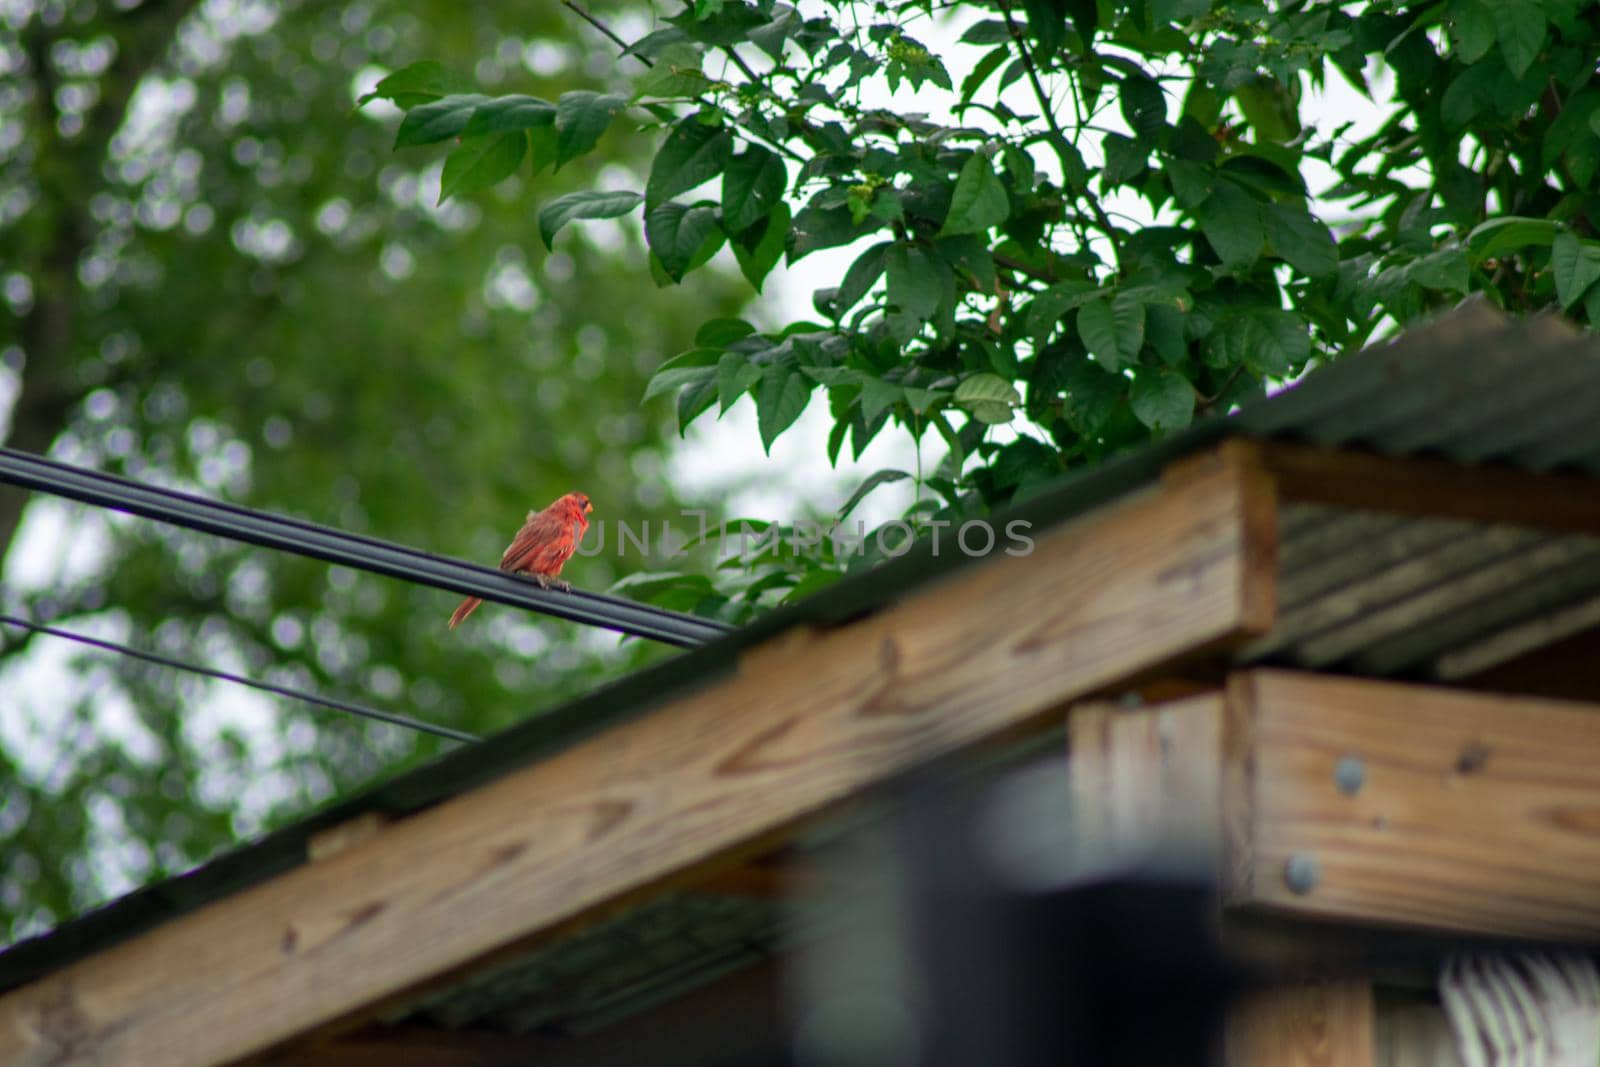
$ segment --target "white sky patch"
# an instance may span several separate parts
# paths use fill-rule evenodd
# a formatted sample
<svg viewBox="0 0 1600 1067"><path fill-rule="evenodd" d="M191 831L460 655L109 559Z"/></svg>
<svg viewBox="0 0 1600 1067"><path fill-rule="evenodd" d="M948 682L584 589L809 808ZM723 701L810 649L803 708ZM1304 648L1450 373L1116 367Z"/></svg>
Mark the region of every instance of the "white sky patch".
<svg viewBox="0 0 1600 1067"><path fill-rule="evenodd" d="M4 559L3 584L9 590L38 593L57 588L71 588L102 572L109 548L107 516L103 511L57 499L42 499L34 502L26 510L10 550Z"/></svg>
<svg viewBox="0 0 1600 1067"><path fill-rule="evenodd" d="M40 634L26 656L9 659L0 670L0 741L18 762L24 774L37 783L49 782L72 766L63 754L75 750L73 738L79 726L69 708L87 697L93 697L92 727L98 737L111 739L136 760L148 764L158 758L161 748L125 697L110 682L104 663L116 654L92 651L81 645ZM127 642L129 629L126 618L116 611L74 618L71 629L102 640ZM74 669L74 661L87 656L92 665L83 670Z"/></svg>

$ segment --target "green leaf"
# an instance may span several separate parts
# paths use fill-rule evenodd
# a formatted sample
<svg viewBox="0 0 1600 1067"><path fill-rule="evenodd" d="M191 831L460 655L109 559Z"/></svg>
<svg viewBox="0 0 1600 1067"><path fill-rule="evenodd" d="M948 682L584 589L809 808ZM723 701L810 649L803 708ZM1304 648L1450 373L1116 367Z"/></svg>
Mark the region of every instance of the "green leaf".
<svg viewBox="0 0 1600 1067"><path fill-rule="evenodd" d="M409 65L380 80L372 90L357 100L358 108L375 99L389 99L402 108L409 110L419 105L445 96L464 93L472 87L469 81L436 61L424 60Z"/></svg>
<svg viewBox="0 0 1600 1067"><path fill-rule="evenodd" d="M1210 0L1150 0L1150 15L1152 22L1157 25L1201 17L1209 12L1211 5Z"/></svg>
<svg viewBox="0 0 1600 1067"><path fill-rule="evenodd" d="M927 250L920 246L897 242L887 253L886 260L888 301L905 313L923 321L933 318L939 308L943 291L937 263Z"/></svg>
<svg viewBox="0 0 1600 1067"><path fill-rule="evenodd" d="M758 425L764 449L769 455L772 443L779 435L796 421L807 405L811 394L811 386L805 377L791 367L780 363L769 367L763 375L756 397Z"/></svg>
<svg viewBox="0 0 1600 1067"><path fill-rule="evenodd" d="M693 98L706 90L709 80L700 68L700 50L695 46L682 43L667 45L655 59L655 65L638 78L635 84L634 98Z"/></svg>
<svg viewBox="0 0 1600 1067"><path fill-rule="evenodd" d="M1600 242L1580 239L1570 233L1564 232L1555 238L1551 250L1551 268L1554 274L1558 298L1562 308L1568 309L1581 300L1600 277Z"/></svg>
<svg viewBox="0 0 1600 1067"><path fill-rule="evenodd" d="M963 80L960 89L960 97L963 102L969 102L985 82L1011 54L1010 45L1002 44L985 54ZM1000 23L1002 30L1005 24Z"/></svg>
<svg viewBox="0 0 1600 1067"><path fill-rule="evenodd" d="M488 100L476 108L462 132L463 137L522 130L548 126L554 123L556 115L556 105L535 97L523 95L509 95Z"/></svg>
<svg viewBox="0 0 1600 1067"><path fill-rule="evenodd" d="M934 245L936 252L956 273L969 279L972 285L980 292L991 293L996 291L997 277L993 255L988 246L988 241L978 235L959 235L935 239Z"/></svg>
<svg viewBox="0 0 1600 1067"><path fill-rule="evenodd" d="M1013 39L1007 22L997 19L991 19L973 24L961 35L960 43L976 45L1009 43Z"/></svg>
<svg viewBox="0 0 1600 1067"><path fill-rule="evenodd" d="M1493 105L1496 90L1504 74L1486 64L1469 67L1451 82L1442 95L1440 102L1440 116L1448 130L1464 129L1482 112Z"/></svg>
<svg viewBox="0 0 1600 1067"><path fill-rule="evenodd" d="M841 319L864 298L885 271L888 253L894 246L892 242L881 242L870 247L858 256L847 271L834 299L835 312Z"/></svg>
<svg viewBox="0 0 1600 1067"><path fill-rule="evenodd" d="M1304 363L1310 354L1310 337L1307 325L1297 314L1279 309L1258 308L1231 314L1220 321L1204 341L1209 364L1222 370L1242 366L1257 376L1285 377Z"/></svg>
<svg viewBox="0 0 1600 1067"><path fill-rule="evenodd" d="M1155 80L1141 74L1131 74L1122 81L1119 96L1122 113L1130 128L1142 140L1154 139L1166 127L1166 100L1160 86Z"/></svg>
<svg viewBox="0 0 1600 1067"><path fill-rule="evenodd" d="M729 46L741 42L750 36L755 29L772 20L756 6L744 0L699 0L666 19L694 40L710 45Z"/></svg>
<svg viewBox="0 0 1600 1067"><path fill-rule="evenodd" d="M1102 149L1105 159L1105 165L1102 171L1102 181L1110 187L1129 182L1144 171L1150 152L1149 142L1130 138L1110 131L1102 139Z"/></svg>
<svg viewBox="0 0 1600 1067"><path fill-rule="evenodd" d="M1099 298L1102 292L1094 283L1078 280L1067 280L1053 285L1037 295L1028 306L1026 316L1027 333L1034 339L1036 346L1042 346L1052 333L1057 325L1067 313Z"/></svg>
<svg viewBox="0 0 1600 1067"><path fill-rule="evenodd" d="M1191 82L1185 97L1183 107L1183 115L1194 120L1203 130L1210 131L1215 129L1220 119L1223 100L1216 91L1203 79L1197 78Z"/></svg>
<svg viewBox="0 0 1600 1067"><path fill-rule="evenodd" d="M439 142L459 135L467 124L476 108L489 98L480 94L465 94L450 96L415 107L406 114L397 131L394 148Z"/></svg>
<svg viewBox="0 0 1600 1067"><path fill-rule="evenodd" d="M1135 417L1154 432L1167 432L1187 426L1192 419L1196 398L1194 389L1186 378L1170 368L1152 369L1142 368L1136 373L1130 391L1130 403Z"/></svg>
<svg viewBox="0 0 1600 1067"><path fill-rule="evenodd" d="M1146 304L1146 341L1164 363L1170 366L1183 366L1190 358L1190 345L1185 336L1184 326L1186 321L1185 313L1168 306Z"/></svg>
<svg viewBox="0 0 1600 1067"><path fill-rule="evenodd" d="M695 188L722 173L730 158L732 150L732 133L724 127L701 122L699 115L691 115L677 123L655 156L645 190L647 209L653 208L665 201Z"/></svg>
<svg viewBox="0 0 1600 1067"><path fill-rule="evenodd" d="M862 384L859 400L861 415L865 422L871 423L887 409L903 400L903 391L900 387L876 378L867 378Z"/></svg>
<svg viewBox="0 0 1600 1067"><path fill-rule="evenodd" d="M1203 233L1225 267L1236 271L1248 267L1259 257L1266 237L1260 202L1233 181L1220 181L1212 193L1196 212Z"/></svg>
<svg viewBox="0 0 1600 1067"><path fill-rule="evenodd" d="M553 125L534 127L528 131L530 146L530 157L535 176L548 167L554 167L559 150L557 133Z"/></svg>
<svg viewBox="0 0 1600 1067"><path fill-rule="evenodd" d="M1216 180L1214 171L1209 167L1186 160L1174 159L1166 163L1165 172L1178 203L1185 208L1192 210L1199 206L1212 192Z"/></svg>
<svg viewBox="0 0 1600 1067"><path fill-rule="evenodd" d="M1487 0L1453 0L1448 9L1448 19L1454 40L1456 57L1466 64L1476 64L1495 45L1497 34L1494 17Z"/></svg>
<svg viewBox="0 0 1600 1067"><path fill-rule="evenodd" d="M1078 313L1077 323L1079 335L1092 358L1108 371L1119 371L1135 362L1143 342L1144 324L1144 307L1142 303L1120 297L1110 300L1098 300L1085 305Z"/></svg>
<svg viewBox="0 0 1600 1067"><path fill-rule="evenodd" d="M986 372L979 372L964 379L957 387L954 394L954 401L964 406L979 402L997 402L1012 406L1020 405L1021 399L1020 394L1013 384L997 375Z"/></svg>
<svg viewBox="0 0 1600 1067"><path fill-rule="evenodd" d="M1550 245L1562 230L1560 225L1547 219L1510 216L1486 221L1473 229L1467 236L1467 250L1474 264L1500 256L1507 252L1535 246L1541 247Z"/></svg>
<svg viewBox="0 0 1600 1067"><path fill-rule="evenodd" d="M970 412L975 419L987 425L1003 424L1011 421L1015 413L1014 409L1021 404L1021 396L1013 384L993 374L981 372L963 380L957 388L954 395L955 402Z"/></svg>
<svg viewBox="0 0 1600 1067"><path fill-rule="evenodd" d="M909 479L911 475L904 471L895 469L880 469L864 479L841 507L837 514L837 521L843 521L867 495L880 486Z"/></svg>
<svg viewBox="0 0 1600 1067"><path fill-rule="evenodd" d="M1586 186L1593 173L1596 152L1600 150L1593 127L1594 121L1600 117L1600 90L1590 88L1567 98L1558 115L1545 131L1540 154L1540 167L1549 171L1559 158L1565 158L1570 172L1580 185Z"/></svg>
<svg viewBox="0 0 1600 1067"><path fill-rule="evenodd" d="M814 251L846 244L877 229L877 225L858 224L847 207L819 207L814 203L804 208L793 218L793 240L788 250L788 262L792 264Z"/></svg>
<svg viewBox="0 0 1600 1067"><path fill-rule="evenodd" d="M737 318L715 318L704 323L697 331L695 337L695 344L699 346L723 348L755 333L755 327L745 320Z"/></svg>
<svg viewBox="0 0 1600 1067"><path fill-rule="evenodd" d="M1037 52L1047 57L1052 56L1060 47L1065 37L1068 12L1068 0L1023 0L1023 8L1027 17L1027 30L1039 40ZM1084 33L1085 40L1090 34Z"/></svg>
<svg viewBox="0 0 1600 1067"><path fill-rule="evenodd" d="M659 258L667 274L675 281L680 281L707 242L720 234L715 210L705 205L691 207L677 202L669 201L647 211L645 217L645 232L648 246Z"/></svg>
<svg viewBox="0 0 1600 1067"><path fill-rule="evenodd" d="M638 193L623 191L612 192L594 191L579 191L561 196L547 203L539 212L538 221L541 236L547 248L552 247L556 235L568 222L579 219L600 219L617 217L626 214L642 203L644 198Z"/></svg>
<svg viewBox="0 0 1600 1067"><path fill-rule="evenodd" d="M982 152L975 152L968 159L960 172L951 195L951 205L939 235L980 234L1005 221L1010 211L1009 201L1003 185L995 173L990 158Z"/></svg>
<svg viewBox="0 0 1600 1067"><path fill-rule="evenodd" d="M925 414L937 403L950 395L947 390L928 389L910 386L903 386L902 390L908 406L912 411L918 414Z"/></svg>
<svg viewBox="0 0 1600 1067"><path fill-rule="evenodd" d="M731 232L743 231L767 215L782 198L787 185L787 171L781 159L774 153L759 145L748 145L744 151L727 162L722 185L723 224Z"/></svg>
<svg viewBox="0 0 1600 1067"><path fill-rule="evenodd" d="M557 133L557 168L593 149L615 115L627 105L624 97L614 94L603 94L586 90L574 90L562 94L557 103L555 126Z"/></svg>
<svg viewBox="0 0 1600 1067"><path fill-rule="evenodd" d="M1460 248L1444 248L1418 259L1406 268L1407 278L1429 290L1467 293L1470 281L1470 270L1466 251Z"/></svg>
<svg viewBox="0 0 1600 1067"><path fill-rule="evenodd" d="M782 256L789 236L791 219L788 206L780 201L775 206L764 224L759 223L744 232L739 240L732 242L733 252L743 275L757 291L761 290L764 280ZM752 235L754 239L747 241L743 239Z"/></svg>
<svg viewBox="0 0 1600 1067"><path fill-rule="evenodd" d="M446 157L441 177L440 203L454 195L474 192L490 187L515 172L527 150L527 135L520 130L502 134L467 139Z"/></svg>
<svg viewBox="0 0 1600 1067"><path fill-rule="evenodd" d="M1264 76L1252 79L1236 89L1234 95L1243 114L1260 141L1282 144L1292 141L1301 131L1296 104L1292 95L1278 79Z"/></svg>
<svg viewBox="0 0 1600 1067"><path fill-rule="evenodd" d="M677 390L690 383L708 378L715 379L717 372L717 365L723 353L718 349L699 347L685 352L664 362L651 377L641 403L646 403L660 395Z"/></svg>
<svg viewBox="0 0 1600 1067"><path fill-rule="evenodd" d="M989 401L978 401L967 404L967 409L975 420L986 425L1002 425L1013 421L1016 415L1015 409L1008 405L1001 403Z"/></svg>
<svg viewBox="0 0 1600 1067"><path fill-rule="evenodd" d="M680 436L684 434L691 423L710 408L717 398L719 392L717 379L714 372L691 381L678 395L676 407L677 420Z"/></svg>
<svg viewBox="0 0 1600 1067"><path fill-rule="evenodd" d="M709 594L712 590L710 580L703 575L666 571L634 572L613 583L606 592L613 594L626 594L632 599L653 602L655 594L669 588L686 585L694 586Z"/></svg>
<svg viewBox="0 0 1600 1067"><path fill-rule="evenodd" d="M1265 209L1266 236L1276 255L1301 272L1311 277L1324 277L1336 271L1338 264L1337 250L1331 232L1301 207L1270 202Z"/></svg>
<svg viewBox="0 0 1600 1067"><path fill-rule="evenodd" d="M1491 7L1496 27L1496 38L1508 68L1516 78L1521 79L1532 66L1543 44L1546 33L1546 17L1542 6L1535 0L1493 0Z"/></svg>
<svg viewBox="0 0 1600 1067"><path fill-rule="evenodd" d="M763 371L762 365L753 362L746 355L735 352L725 352L717 364L717 382L720 410L723 414L743 395L761 379Z"/></svg>

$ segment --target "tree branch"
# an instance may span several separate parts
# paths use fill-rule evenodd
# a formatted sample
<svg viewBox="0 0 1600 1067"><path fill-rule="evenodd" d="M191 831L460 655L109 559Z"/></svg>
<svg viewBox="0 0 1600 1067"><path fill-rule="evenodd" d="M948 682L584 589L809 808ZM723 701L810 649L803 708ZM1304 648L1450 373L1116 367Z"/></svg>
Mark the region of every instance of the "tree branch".
<svg viewBox="0 0 1600 1067"><path fill-rule="evenodd" d="M574 0L561 0L562 4L617 45L624 55L629 55L651 69L655 64L645 57L629 51L631 46L602 21ZM806 163L804 157L783 143L766 139L741 128L739 132L749 140L784 155L797 162ZM728 53L734 62L754 84L758 80L755 74L741 58L728 49ZM696 97L697 102L708 108L715 105L703 97Z"/></svg>
<svg viewBox="0 0 1600 1067"><path fill-rule="evenodd" d="M1051 100L1044 88L1021 28L1015 20L1009 0L999 0L999 6L1028 78L1047 124L1054 136L1052 143L1062 167L1063 183L1070 183L1071 162L1062 147L1068 142L1055 116ZM1095 217L1097 226L1109 240L1120 274L1121 268L1120 248L1117 241L1118 232L1085 182L1080 184L1075 191L1085 200Z"/></svg>
<svg viewBox="0 0 1600 1067"><path fill-rule="evenodd" d="M618 46L623 55L629 55L647 67L653 67L654 63L648 58L628 51L630 46L601 20L574 0L560 0L564 6L593 27Z"/></svg>

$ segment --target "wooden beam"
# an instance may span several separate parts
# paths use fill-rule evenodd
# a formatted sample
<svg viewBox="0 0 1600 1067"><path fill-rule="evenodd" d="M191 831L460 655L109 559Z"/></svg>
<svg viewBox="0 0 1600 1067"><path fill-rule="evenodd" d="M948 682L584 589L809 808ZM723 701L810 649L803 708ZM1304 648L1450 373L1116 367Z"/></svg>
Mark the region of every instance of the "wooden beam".
<svg viewBox="0 0 1600 1067"><path fill-rule="evenodd" d="M1112 861L1158 854L1164 862L1177 858L1174 853L1204 869L1214 869L1220 857L1222 837L1221 787L1224 699L1218 692L1151 707L1126 708L1107 701L1074 706L1068 718L1069 769L1074 835L1091 863L1100 855Z"/></svg>
<svg viewBox="0 0 1600 1067"><path fill-rule="evenodd" d="M1223 464L1211 475L1142 492L1053 530L1039 532L1031 556L994 558L958 571L877 614L833 630L783 635L745 655L735 675L429 810L397 821L343 850L215 903L0 998L0 1061L15 1067L118 1063L192 1067L230 1062L390 1001L519 942L635 895L736 861L908 765L1039 723L1070 701L1172 662L1258 634L1270 626L1274 575L1273 503L1266 479L1238 464Z"/></svg>
<svg viewBox="0 0 1600 1067"><path fill-rule="evenodd" d="M1373 998L1369 983L1357 981L1309 981L1256 995L1230 1014L1226 1038L1226 1067L1373 1067L1375 1050Z"/></svg>
<svg viewBox="0 0 1600 1067"><path fill-rule="evenodd" d="M1250 442L1236 441L1228 444L1249 455L1274 478L1282 501L1581 532L1600 533L1600 495L1594 478L1570 474L1537 473L1503 465L1486 464L1466 465L1435 458L1385 456L1373 453L1277 441Z"/></svg>
<svg viewBox="0 0 1600 1067"><path fill-rule="evenodd" d="M1223 799L1238 827L1228 895L1235 904L1267 907L1305 916L1550 938L1592 937L1600 933L1600 707L1277 671L1236 675L1230 683L1229 792Z"/></svg>

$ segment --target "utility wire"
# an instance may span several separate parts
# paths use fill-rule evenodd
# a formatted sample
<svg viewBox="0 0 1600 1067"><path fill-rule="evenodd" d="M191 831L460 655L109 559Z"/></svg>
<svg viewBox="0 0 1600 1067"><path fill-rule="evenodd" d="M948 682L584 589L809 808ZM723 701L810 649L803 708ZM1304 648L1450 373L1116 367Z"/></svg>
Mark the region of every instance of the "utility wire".
<svg viewBox="0 0 1600 1067"><path fill-rule="evenodd" d="M287 686L255 680L246 676L187 662L149 651L36 622L7 614L0 614L1 623L76 642L154 664L245 686L357 716L462 742L474 742L480 740L476 735L355 703L322 696Z"/></svg>
<svg viewBox="0 0 1600 1067"><path fill-rule="evenodd" d="M538 613L684 647L697 647L728 633L732 627L705 618L648 606L622 598L580 591L549 591L532 582L494 569L436 556L416 549L299 520L89 470L8 448L0 448L0 481L236 540L411 582L520 607Z"/></svg>

